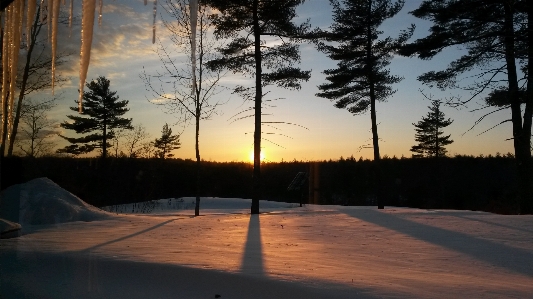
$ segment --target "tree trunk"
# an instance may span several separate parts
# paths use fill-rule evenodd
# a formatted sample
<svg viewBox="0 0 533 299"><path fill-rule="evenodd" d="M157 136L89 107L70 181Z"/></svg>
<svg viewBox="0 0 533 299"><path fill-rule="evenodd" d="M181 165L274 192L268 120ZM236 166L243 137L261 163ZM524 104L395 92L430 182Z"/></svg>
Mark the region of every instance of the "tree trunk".
<svg viewBox="0 0 533 299"><path fill-rule="evenodd" d="M372 42L371 20L372 8L372 0L368 0L367 31L366 36L367 38L366 53L368 77L369 84L371 111L371 126L373 143L374 159L373 164L374 172L375 192L377 197L378 209L384 209L384 201L382 189L380 161L379 140L377 129L376 104L375 86L374 81L373 71Z"/></svg>
<svg viewBox="0 0 533 299"><path fill-rule="evenodd" d="M253 0L253 26L255 42L254 46L255 50L254 57L255 55L256 73L255 72L256 79L255 86L256 90L255 101L255 120L254 143L254 157L253 180L253 190L252 197L251 214L259 214L259 201L261 197L261 190L260 169L261 163L260 159L261 143L261 111L262 91L261 78L262 74L261 63L260 32L258 10L258 0Z"/></svg>
<svg viewBox="0 0 533 299"><path fill-rule="evenodd" d="M103 124L103 136L102 153L102 157L104 160L107 156L107 127L106 120L104 117Z"/></svg>
<svg viewBox="0 0 533 299"><path fill-rule="evenodd" d="M505 35L504 39L505 45L505 56L507 67L509 96L511 101L511 113L513 129L513 143L515 151L515 155L518 178L520 214L531 213L531 197L530 174L529 166L531 158L530 147L530 132L528 137L524 136L527 130L523 130L522 121L517 74L516 68L514 40L515 40L514 21L514 9L513 4L505 1L504 6L505 13L504 24ZM532 68L529 64L527 68ZM528 55L531 53L529 48ZM528 16L528 19L532 17Z"/></svg>
<svg viewBox="0 0 533 299"><path fill-rule="evenodd" d="M199 139L200 117L200 110L198 105L197 104L196 115L195 114L196 122L195 146L196 158L196 197L195 212L195 216L199 216L200 203L201 181L201 176L200 178L201 170L201 161L199 147Z"/></svg>
<svg viewBox="0 0 533 299"><path fill-rule="evenodd" d="M531 142L533 115L533 34L533 26L531 25L533 21L533 3L529 1L527 2L528 24L528 74L527 99L523 117L524 121L523 128L523 143L525 155L525 160L522 167L523 171L519 176L525 179L522 183L522 192L523 192L520 212L523 214L533 214L533 174L531 154Z"/></svg>
<svg viewBox="0 0 533 299"><path fill-rule="evenodd" d="M6 94L6 96L3 100L2 115L2 135L0 149L0 157L4 157L5 153L5 147L7 138L8 126L8 113L7 113L9 94L9 89ZM5 88L7 87L2 87Z"/></svg>

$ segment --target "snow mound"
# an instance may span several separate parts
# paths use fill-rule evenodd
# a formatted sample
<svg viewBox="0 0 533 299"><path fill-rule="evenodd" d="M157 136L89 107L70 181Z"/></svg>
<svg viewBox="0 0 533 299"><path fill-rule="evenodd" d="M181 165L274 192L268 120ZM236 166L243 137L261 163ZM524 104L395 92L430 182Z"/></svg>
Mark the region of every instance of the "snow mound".
<svg viewBox="0 0 533 299"><path fill-rule="evenodd" d="M5 239L19 236L19 232L21 229L21 225L4 219L0 218L0 239Z"/></svg>
<svg viewBox="0 0 533 299"><path fill-rule="evenodd" d="M18 215L16 211L10 211L12 215L18 216L18 219L11 219L14 217L3 217L12 221L19 222L22 226L29 225L41 225L52 224L76 221L91 221L103 219L109 217L109 214L93 206L88 204L76 196L62 188L47 178L38 178L25 183L12 186L3 191L0 195L3 206L19 207ZM10 212L2 211L9 214Z"/></svg>

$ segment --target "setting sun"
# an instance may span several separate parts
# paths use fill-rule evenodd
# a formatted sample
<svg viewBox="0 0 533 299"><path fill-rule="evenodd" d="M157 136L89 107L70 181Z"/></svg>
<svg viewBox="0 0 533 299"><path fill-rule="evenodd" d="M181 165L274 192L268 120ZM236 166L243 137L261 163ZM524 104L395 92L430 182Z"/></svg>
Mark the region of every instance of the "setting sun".
<svg viewBox="0 0 533 299"><path fill-rule="evenodd" d="M249 159L250 163L253 163L254 161L254 153L253 151L254 150L250 151L249 155ZM262 150L260 153L260 158L261 162L263 162L265 157L264 153Z"/></svg>

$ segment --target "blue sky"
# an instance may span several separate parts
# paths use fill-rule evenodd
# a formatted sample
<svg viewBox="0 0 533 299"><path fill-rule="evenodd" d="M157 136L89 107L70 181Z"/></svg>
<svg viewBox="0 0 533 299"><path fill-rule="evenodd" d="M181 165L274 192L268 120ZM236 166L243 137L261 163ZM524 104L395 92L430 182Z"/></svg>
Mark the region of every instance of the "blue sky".
<svg viewBox="0 0 533 299"><path fill-rule="evenodd" d="M363 147L371 142L369 113L353 116L346 110L335 108L329 100L314 96L318 91L317 86L326 82L322 70L335 67L335 62L330 60L311 45L303 44L301 48L302 55L301 68L312 71L312 79L302 84L302 90L293 91L270 87L267 99L282 98L274 102L276 107L266 110L265 120L295 123L300 126L280 125L278 130L265 127L264 132L273 132L285 135L270 135L266 137L274 143L262 141L265 158L270 161L311 160L336 159L350 156L372 158L372 149ZM162 66L154 51L156 47L151 41L152 3L144 7L144 1L104 0L104 12L101 26L96 25L88 81L102 75L111 80L111 89L117 91L121 99L129 100L130 112L124 116L133 118L133 123L145 125L153 138L159 137L162 126L166 123L172 126L174 132L182 132L181 138L182 148L173 152L177 158L194 158L194 126L184 127L174 123L178 120L175 115L166 114L157 106L148 102L154 98L146 89L139 76L143 69L153 74ZM442 69L459 54L460 50L448 50L427 62L415 58L395 57L389 67L392 74L404 77L402 82L392 87L398 91L385 102L377 104L378 133L381 139L380 144L381 155L411 157L410 147L415 144L413 123L418 122L428 111L429 101L424 99L420 90L436 99L454 96L469 97L469 93L461 90L442 91L423 85L415 79L423 72ZM216 96L215 101L226 102L212 119L201 123L200 148L203 159L217 161L248 161L249 154L253 148L253 119L248 119L232 122L230 117L251 105L226 91ZM470 112L482 105L481 98L473 100L468 106L460 109L444 107L445 115L455 121L445 131L456 142L447 147L450 154L483 155L512 152L512 141L504 141L511 136L511 125L506 124L478 136L482 132L510 116L510 111L499 112L484 121L472 130L463 135L484 112ZM75 52L72 61L61 69L64 75L71 75L71 81L55 92L63 97L51 114L55 120L64 121L77 96L78 76L79 35L75 33L71 38L60 38L61 48ZM416 23L415 38L427 35L430 24L415 18L407 13L417 7L421 1L407 1L401 13L383 24L384 35L396 36L412 23ZM326 28L331 24L331 9L327 0L308 0L298 10L300 20L310 19L312 26ZM253 80L238 74L231 74L222 80L224 86L232 86L245 80L252 84ZM163 43L169 42L159 14L157 33ZM42 92L38 97L49 97L50 92ZM74 32L79 32L79 27L74 27ZM63 132L72 137L72 132Z"/></svg>

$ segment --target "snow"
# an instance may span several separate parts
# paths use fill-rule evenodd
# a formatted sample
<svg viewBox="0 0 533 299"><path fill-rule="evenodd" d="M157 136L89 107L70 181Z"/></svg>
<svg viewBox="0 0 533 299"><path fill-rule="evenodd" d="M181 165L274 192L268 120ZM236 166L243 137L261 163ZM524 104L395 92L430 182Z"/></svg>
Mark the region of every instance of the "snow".
<svg viewBox="0 0 533 299"><path fill-rule="evenodd" d="M261 215L249 215L250 199L202 198L201 216L193 217L193 198L165 199L134 205L106 207L111 213L99 211L47 181L40 194L50 193L48 204L54 206L63 201L81 210L86 208L98 215L91 222L75 221L34 226L26 224L29 233L14 239L0 240L0 291L3 298L213 298L218 295L222 298L531 298L533 291L533 215L510 216L471 211L433 210L387 207L383 211L373 207L307 206L261 201Z"/></svg>

